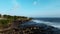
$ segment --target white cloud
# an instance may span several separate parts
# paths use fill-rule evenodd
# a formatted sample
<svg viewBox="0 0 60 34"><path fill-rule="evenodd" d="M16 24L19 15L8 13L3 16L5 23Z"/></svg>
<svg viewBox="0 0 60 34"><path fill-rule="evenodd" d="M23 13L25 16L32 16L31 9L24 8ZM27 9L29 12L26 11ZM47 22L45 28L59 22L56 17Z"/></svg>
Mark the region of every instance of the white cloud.
<svg viewBox="0 0 60 34"><path fill-rule="evenodd" d="M20 9L20 6L18 2L16 1L18 0L12 0L13 5L13 9L12 7L13 11L18 11L16 10Z"/></svg>
<svg viewBox="0 0 60 34"><path fill-rule="evenodd" d="M21 9L21 5L16 1L18 0L11 0L12 5L11 3L12 7L10 9L6 10L7 11L3 13L5 14L14 15L18 14L19 10Z"/></svg>

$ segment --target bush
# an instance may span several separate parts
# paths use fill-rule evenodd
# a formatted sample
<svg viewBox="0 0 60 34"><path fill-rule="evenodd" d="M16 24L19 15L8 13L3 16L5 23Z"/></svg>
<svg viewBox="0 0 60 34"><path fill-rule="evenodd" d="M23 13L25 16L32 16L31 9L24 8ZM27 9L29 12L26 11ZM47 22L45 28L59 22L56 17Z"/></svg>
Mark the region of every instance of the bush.
<svg viewBox="0 0 60 34"><path fill-rule="evenodd" d="M3 27L8 26L9 20L0 20L0 25Z"/></svg>

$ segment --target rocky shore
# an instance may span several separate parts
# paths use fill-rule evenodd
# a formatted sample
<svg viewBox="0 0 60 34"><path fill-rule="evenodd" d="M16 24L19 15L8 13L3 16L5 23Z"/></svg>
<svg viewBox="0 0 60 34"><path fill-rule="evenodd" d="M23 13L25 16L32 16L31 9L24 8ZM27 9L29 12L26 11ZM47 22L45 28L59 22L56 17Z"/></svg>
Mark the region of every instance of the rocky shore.
<svg viewBox="0 0 60 34"><path fill-rule="evenodd" d="M3 29L0 29L0 34L8 34L9 33L10 34L11 33L12 34L13 33L13 34L16 33L15 31L17 30L19 30L18 26L23 23L25 23L28 22L29 20L24 20L23 22L22 20L14 20L10 26L10 27L4 28ZM20 32L18 31L17 33ZM21 31L21 30L20 31Z"/></svg>
<svg viewBox="0 0 60 34"><path fill-rule="evenodd" d="M7 31L6 29L2 31L0 31L0 34L60 34L60 29L47 25L40 23L35 23L35 21L33 25L32 21L23 21L23 22L20 20L16 20L12 22L14 23L11 24L11 28L7 28Z"/></svg>
<svg viewBox="0 0 60 34"><path fill-rule="evenodd" d="M55 27L44 24L40 23L36 23L32 21L31 22L32 18L23 17L19 16L21 17L17 16L19 17L15 16L11 16L7 15L9 16L4 15L3 19L1 16L2 19L0 19L0 34L60 34L60 29L56 28Z"/></svg>
<svg viewBox="0 0 60 34"><path fill-rule="evenodd" d="M0 34L13 34L18 33L14 31L17 29L19 29L18 26L23 23L25 23L31 20L31 18L29 18L22 16L17 16L5 15L0 15Z"/></svg>

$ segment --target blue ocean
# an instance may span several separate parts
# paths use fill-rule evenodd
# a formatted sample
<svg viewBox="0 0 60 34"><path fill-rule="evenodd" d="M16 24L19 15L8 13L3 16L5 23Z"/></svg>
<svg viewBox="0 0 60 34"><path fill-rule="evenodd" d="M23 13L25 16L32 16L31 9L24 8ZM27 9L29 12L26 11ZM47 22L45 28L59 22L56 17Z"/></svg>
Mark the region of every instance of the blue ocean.
<svg viewBox="0 0 60 34"><path fill-rule="evenodd" d="M41 23L52 26L58 28L60 28L60 18L34 18L33 21L37 23Z"/></svg>
<svg viewBox="0 0 60 34"><path fill-rule="evenodd" d="M41 28L37 31L35 32L34 30L34 34L56 34L60 34L60 18L33 18L32 20L26 23L21 24L20 26L22 29L25 28L34 26L39 27ZM40 29L42 31L43 30L44 31L48 31L44 33L45 32L39 32ZM42 27L42 30L41 29ZM36 32L37 32L38 33L36 33Z"/></svg>

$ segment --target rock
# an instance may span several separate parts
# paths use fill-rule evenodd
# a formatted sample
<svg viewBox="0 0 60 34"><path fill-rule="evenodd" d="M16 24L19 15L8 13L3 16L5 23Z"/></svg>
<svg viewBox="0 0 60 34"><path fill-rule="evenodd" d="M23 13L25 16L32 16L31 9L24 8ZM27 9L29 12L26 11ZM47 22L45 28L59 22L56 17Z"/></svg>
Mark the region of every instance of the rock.
<svg viewBox="0 0 60 34"><path fill-rule="evenodd" d="M30 32L34 32L30 34L60 34L60 29L56 28L55 27L44 24L40 23L23 23L25 24L21 24L19 28L23 30L24 31L28 29L30 29L28 31L30 30ZM28 32L27 32L27 33L28 33Z"/></svg>

